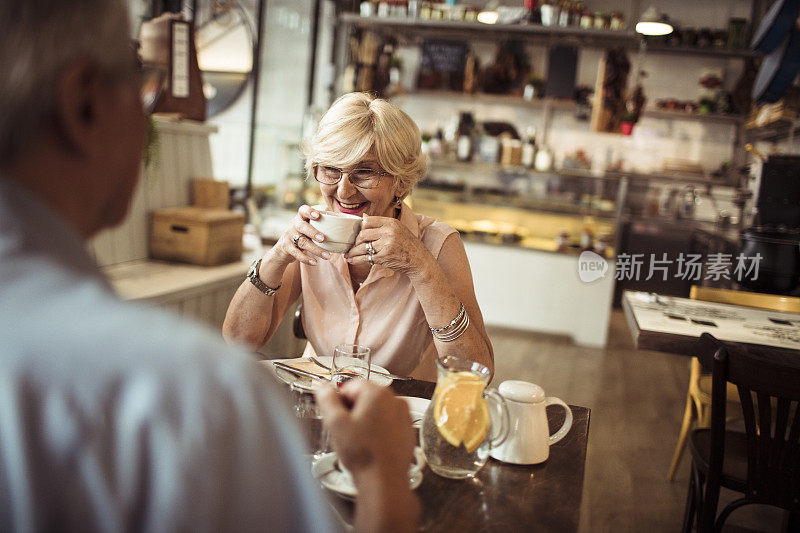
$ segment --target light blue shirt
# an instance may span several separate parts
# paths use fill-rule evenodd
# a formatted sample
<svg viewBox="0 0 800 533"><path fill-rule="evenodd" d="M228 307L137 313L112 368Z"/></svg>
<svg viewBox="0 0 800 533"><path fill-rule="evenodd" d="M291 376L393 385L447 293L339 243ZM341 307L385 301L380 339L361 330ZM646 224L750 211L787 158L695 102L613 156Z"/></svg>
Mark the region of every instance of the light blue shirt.
<svg viewBox="0 0 800 533"><path fill-rule="evenodd" d="M302 441L285 398L270 376L248 354L227 347L220 336L162 313L121 301L112 291L78 237L56 213L10 181L0 178L0 531L66 530L98 531L326 531L335 529L328 507L311 476Z"/></svg>

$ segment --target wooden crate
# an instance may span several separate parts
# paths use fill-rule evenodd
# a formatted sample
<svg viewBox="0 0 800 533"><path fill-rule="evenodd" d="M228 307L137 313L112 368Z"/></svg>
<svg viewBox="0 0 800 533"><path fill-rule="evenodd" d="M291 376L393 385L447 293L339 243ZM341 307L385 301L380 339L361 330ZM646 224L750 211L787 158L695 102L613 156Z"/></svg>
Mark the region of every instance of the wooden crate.
<svg viewBox="0 0 800 533"><path fill-rule="evenodd" d="M219 181L209 178L196 178L193 182L193 206L198 207L221 209L228 209L229 205L229 185L227 181Z"/></svg>
<svg viewBox="0 0 800 533"><path fill-rule="evenodd" d="M196 207L179 207L154 210L150 244L150 256L155 259L178 261L207 266L219 265L240 260L243 252L242 241L245 218L244 214L227 210Z"/></svg>

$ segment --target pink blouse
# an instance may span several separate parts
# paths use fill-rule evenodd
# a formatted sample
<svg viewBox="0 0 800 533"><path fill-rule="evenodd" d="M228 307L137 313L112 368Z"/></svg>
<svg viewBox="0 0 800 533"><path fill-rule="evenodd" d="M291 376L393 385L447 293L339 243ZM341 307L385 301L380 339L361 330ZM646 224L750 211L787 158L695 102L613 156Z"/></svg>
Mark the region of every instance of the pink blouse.
<svg viewBox="0 0 800 533"><path fill-rule="evenodd" d="M341 344L361 344L372 348L372 362L398 375L409 375L435 381L435 350L432 337L424 313L409 278L381 265L374 265L365 280L354 294L347 264L342 254L333 254L329 261L319 261L316 266L300 265L303 302L302 317L305 332L309 341L304 355L332 355L335 346ZM446 238L457 231L447 224L414 212L403 203L399 219L426 247L437 259Z"/></svg>

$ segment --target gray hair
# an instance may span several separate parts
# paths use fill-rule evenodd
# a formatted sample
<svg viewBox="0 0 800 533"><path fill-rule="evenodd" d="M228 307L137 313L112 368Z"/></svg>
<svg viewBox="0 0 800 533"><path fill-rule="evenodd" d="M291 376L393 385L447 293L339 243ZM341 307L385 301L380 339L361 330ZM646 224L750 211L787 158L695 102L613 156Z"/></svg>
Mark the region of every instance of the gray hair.
<svg viewBox="0 0 800 533"><path fill-rule="evenodd" d="M45 125L53 117L58 77L74 60L84 59L93 60L106 75L121 77L126 66L129 70L132 61L131 32L126 3L122 0L0 0L0 168L9 164L29 142L35 141Z"/></svg>
<svg viewBox="0 0 800 533"><path fill-rule="evenodd" d="M417 182L426 174L426 158L421 152L421 137L418 127L411 118L396 105L368 93L356 92L343 95L335 101L321 119L313 139L302 146L306 162L307 178L313 178L314 164L347 167L359 163L371 150L382 169L392 175L403 191L398 200L406 197Z"/></svg>

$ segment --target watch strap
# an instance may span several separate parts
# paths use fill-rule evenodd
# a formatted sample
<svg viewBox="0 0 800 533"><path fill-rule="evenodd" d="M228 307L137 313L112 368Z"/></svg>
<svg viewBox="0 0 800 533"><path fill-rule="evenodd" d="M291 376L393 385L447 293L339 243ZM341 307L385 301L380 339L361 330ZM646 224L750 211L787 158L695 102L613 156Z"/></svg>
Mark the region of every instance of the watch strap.
<svg viewBox="0 0 800 533"><path fill-rule="evenodd" d="M259 269L262 259L258 259L252 266L247 276L249 280L259 291L268 296L272 296L281 288L281 284L274 288L268 286L259 278Z"/></svg>

